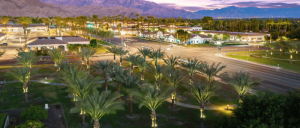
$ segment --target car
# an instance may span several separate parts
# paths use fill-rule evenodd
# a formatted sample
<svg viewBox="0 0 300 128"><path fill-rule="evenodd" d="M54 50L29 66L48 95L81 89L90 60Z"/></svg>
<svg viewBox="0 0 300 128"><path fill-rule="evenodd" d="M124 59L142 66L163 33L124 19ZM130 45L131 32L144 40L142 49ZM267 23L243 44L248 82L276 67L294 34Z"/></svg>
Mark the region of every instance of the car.
<svg viewBox="0 0 300 128"><path fill-rule="evenodd" d="M8 46L8 43L3 43L1 44L0 45L1 46Z"/></svg>

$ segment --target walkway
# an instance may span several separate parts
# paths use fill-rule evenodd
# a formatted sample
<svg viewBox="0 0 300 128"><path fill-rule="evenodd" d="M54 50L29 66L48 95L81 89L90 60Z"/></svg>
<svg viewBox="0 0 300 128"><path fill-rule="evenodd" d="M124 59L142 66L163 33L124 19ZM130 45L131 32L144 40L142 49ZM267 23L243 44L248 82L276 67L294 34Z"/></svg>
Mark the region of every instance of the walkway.
<svg viewBox="0 0 300 128"><path fill-rule="evenodd" d="M187 108L200 109L200 106L193 105L179 102L175 102L174 104L179 106ZM207 106L203 108L206 110L226 110L226 106ZM229 105L229 109L236 108L237 106L237 104L232 104L234 105ZM169 98L165 100L168 101L166 102L172 103L172 100Z"/></svg>

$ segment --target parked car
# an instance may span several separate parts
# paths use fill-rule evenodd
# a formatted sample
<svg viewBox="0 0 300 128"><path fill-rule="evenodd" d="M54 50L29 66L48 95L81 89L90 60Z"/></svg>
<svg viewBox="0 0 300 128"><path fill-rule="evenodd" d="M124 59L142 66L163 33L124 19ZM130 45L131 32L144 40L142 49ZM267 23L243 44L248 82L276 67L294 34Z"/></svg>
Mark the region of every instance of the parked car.
<svg viewBox="0 0 300 128"><path fill-rule="evenodd" d="M8 43L3 43L1 44L0 45L1 46L8 46Z"/></svg>

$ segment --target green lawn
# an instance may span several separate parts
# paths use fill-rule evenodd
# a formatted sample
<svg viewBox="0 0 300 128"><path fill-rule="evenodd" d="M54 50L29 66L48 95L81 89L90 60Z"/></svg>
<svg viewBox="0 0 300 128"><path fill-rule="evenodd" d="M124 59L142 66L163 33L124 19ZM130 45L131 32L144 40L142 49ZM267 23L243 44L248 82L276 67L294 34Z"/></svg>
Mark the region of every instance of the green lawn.
<svg viewBox="0 0 300 128"><path fill-rule="evenodd" d="M212 44L193 44L195 45L191 44L187 44L187 47L215 47L220 45ZM180 44L180 46L186 46L184 44Z"/></svg>
<svg viewBox="0 0 300 128"><path fill-rule="evenodd" d="M99 47L95 49L97 50L96 54L108 53L109 51L104 47L106 46L97 46Z"/></svg>
<svg viewBox="0 0 300 128"><path fill-rule="evenodd" d="M293 64L290 64L289 55L289 53L285 53L285 59L288 59L286 60L278 60L274 59L270 60L270 58L265 58L261 57L266 55L266 50L262 51L256 51L252 52L247 51L241 52L231 52L226 55L226 56L234 58L243 60L247 60L253 62L269 65L274 66L278 66L279 63L279 67L281 67L292 71L299 72L300 72L300 65L299 67L300 61L296 61L293 62ZM274 53L273 51L273 58L276 58L281 59L281 56L279 55L279 51L275 51ZM300 56L298 54L298 60L299 60ZM268 57L270 56L269 54Z"/></svg>

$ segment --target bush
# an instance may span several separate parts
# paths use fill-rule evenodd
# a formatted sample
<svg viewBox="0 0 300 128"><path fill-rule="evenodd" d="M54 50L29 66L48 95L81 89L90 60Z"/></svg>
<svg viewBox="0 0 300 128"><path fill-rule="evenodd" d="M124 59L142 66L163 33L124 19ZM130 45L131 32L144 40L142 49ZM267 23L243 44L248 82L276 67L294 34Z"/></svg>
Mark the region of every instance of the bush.
<svg viewBox="0 0 300 128"><path fill-rule="evenodd" d="M46 128L43 123L39 121L27 120L27 121L22 124L21 124L15 127L18 128Z"/></svg>
<svg viewBox="0 0 300 128"><path fill-rule="evenodd" d="M205 44L210 44L210 42L209 41L205 41Z"/></svg>
<svg viewBox="0 0 300 128"><path fill-rule="evenodd" d="M96 39L92 39L90 42L90 47L96 48L97 46L97 40Z"/></svg>
<svg viewBox="0 0 300 128"><path fill-rule="evenodd" d="M83 48L81 47L90 47L90 45L84 44L68 44L67 46L68 50L76 51L80 48L79 47Z"/></svg>
<svg viewBox="0 0 300 128"><path fill-rule="evenodd" d="M48 117L47 110L46 110L40 106L32 106L32 105L27 109L22 111L21 116L22 119L28 120L32 120L37 121L41 119L47 119Z"/></svg>
<svg viewBox="0 0 300 128"><path fill-rule="evenodd" d="M7 114L5 113L0 113L0 128L3 128L4 126L5 120L6 122Z"/></svg>

